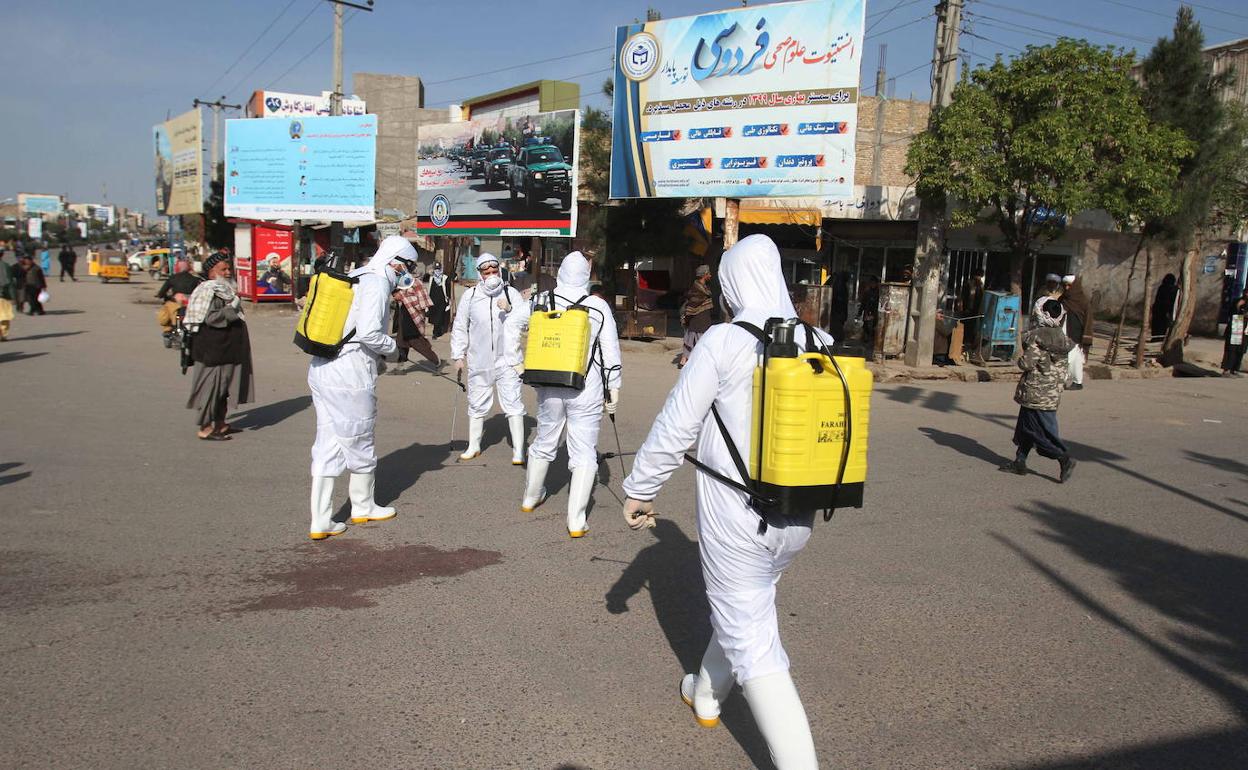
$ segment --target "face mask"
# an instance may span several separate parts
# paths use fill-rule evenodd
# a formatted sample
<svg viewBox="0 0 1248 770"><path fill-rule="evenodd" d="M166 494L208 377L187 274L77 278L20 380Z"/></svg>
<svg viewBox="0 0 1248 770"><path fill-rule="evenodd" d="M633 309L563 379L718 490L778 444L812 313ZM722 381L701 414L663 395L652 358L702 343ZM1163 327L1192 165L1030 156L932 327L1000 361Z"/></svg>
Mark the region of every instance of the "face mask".
<svg viewBox="0 0 1248 770"><path fill-rule="evenodd" d="M396 282L396 288L400 290L406 290L415 284L415 278L409 273L404 273L399 275Z"/></svg>
<svg viewBox="0 0 1248 770"><path fill-rule="evenodd" d="M486 290L492 292L498 289L502 285L503 281L500 275L496 274L486 277L483 282Z"/></svg>

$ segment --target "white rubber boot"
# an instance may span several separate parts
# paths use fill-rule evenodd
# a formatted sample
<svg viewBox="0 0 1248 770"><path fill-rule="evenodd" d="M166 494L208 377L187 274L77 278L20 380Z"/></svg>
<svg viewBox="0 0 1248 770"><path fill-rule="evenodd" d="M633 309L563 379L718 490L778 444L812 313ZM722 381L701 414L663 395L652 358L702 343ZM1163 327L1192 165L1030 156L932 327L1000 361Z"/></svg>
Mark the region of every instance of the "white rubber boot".
<svg viewBox="0 0 1248 770"><path fill-rule="evenodd" d="M681 680L680 691L681 697L685 704L693 709L695 720L701 726L710 728L718 725L721 705L728 696L734 683L731 667L716 637L713 633L702 660L698 674L688 674Z"/></svg>
<svg viewBox="0 0 1248 770"><path fill-rule="evenodd" d="M470 417L468 429L468 445L466 449L459 457L459 461L466 461L478 457L481 453L480 447L483 433L484 423L484 417Z"/></svg>
<svg viewBox="0 0 1248 770"><path fill-rule="evenodd" d="M396 516L395 508L378 506L374 500L375 486L375 473L357 474L353 472L350 476L349 490L352 506L351 523L358 524L389 519Z"/></svg>
<svg viewBox="0 0 1248 770"><path fill-rule="evenodd" d="M818 765L808 721L798 694L788 671L750 679L743 684L744 693L756 722L768 746L773 762L778 770L817 770Z"/></svg>
<svg viewBox="0 0 1248 770"><path fill-rule="evenodd" d="M511 440L513 450L512 465L517 466L524 465L524 444L525 438L524 415L508 416Z"/></svg>
<svg viewBox="0 0 1248 770"><path fill-rule="evenodd" d="M333 510L332 506L335 477L314 477L312 479L310 506L311 513L310 538L314 540L322 540L345 531L347 527L344 523L332 521Z"/></svg>
<svg viewBox="0 0 1248 770"><path fill-rule="evenodd" d="M531 513L547 499L548 495L544 486L544 482L549 465L548 461L538 459L530 457L527 468L525 493L521 505L521 511L525 513Z"/></svg>
<svg viewBox="0 0 1248 770"><path fill-rule="evenodd" d="M587 533L586 510L596 479L597 467L580 467L572 470L572 475L569 487L569 494L567 518L567 526L570 537L575 538L583 537Z"/></svg>

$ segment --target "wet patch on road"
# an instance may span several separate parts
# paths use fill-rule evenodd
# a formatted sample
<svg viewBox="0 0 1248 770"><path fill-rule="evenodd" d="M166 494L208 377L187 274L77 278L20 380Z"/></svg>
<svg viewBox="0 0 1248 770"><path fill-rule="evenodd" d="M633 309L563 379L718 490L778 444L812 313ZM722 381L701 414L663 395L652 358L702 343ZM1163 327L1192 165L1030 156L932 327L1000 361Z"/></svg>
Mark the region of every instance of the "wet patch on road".
<svg viewBox="0 0 1248 770"><path fill-rule="evenodd" d="M238 612L324 608L351 610L374 606L377 602L366 593L429 578L453 577L499 563L501 552L466 548L443 550L429 545L409 544L381 548L363 540L334 540L326 543L301 545L293 550L307 561L289 568L265 573L251 582L285 587L277 592L235 603L229 611Z"/></svg>
<svg viewBox="0 0 1248 770"><path fill-rule="evenodd" d="M0 551L0 611L25 611L43 607L66 606L87 602L96 602L113 598L118 594L120 583L147 577L142 573L128 574L104 571L57 559L45 553L21 550Z"/></svg>

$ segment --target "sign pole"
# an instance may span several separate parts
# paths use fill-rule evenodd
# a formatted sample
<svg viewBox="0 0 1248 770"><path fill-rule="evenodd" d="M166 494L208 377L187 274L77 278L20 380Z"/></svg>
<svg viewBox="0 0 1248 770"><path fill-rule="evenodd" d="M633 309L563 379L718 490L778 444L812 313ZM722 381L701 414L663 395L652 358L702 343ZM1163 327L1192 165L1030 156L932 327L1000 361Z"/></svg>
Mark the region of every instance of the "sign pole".
<svg viewBox="0 0 1248 770"><path fill-rule="evenodd" d="M723 246L725 252L738 242L739 223L739 213L740 203L739 199L734 198L730 198L726 200L726 207L724 223Z"/></svg>

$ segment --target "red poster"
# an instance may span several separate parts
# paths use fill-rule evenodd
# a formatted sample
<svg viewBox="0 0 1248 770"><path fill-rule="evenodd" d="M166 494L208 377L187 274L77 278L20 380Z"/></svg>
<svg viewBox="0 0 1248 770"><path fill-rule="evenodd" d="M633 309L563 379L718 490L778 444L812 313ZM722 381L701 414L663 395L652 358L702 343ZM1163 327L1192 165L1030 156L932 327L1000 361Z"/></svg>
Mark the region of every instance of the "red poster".
<svg viewBox="0 0 1248 770"><path fill-rule="evenodd" d="M257 224L252 229L252 258L254 266L255 298L260 301L292 299L292 267L293 245L292 231L288 229Z"/></svg>

